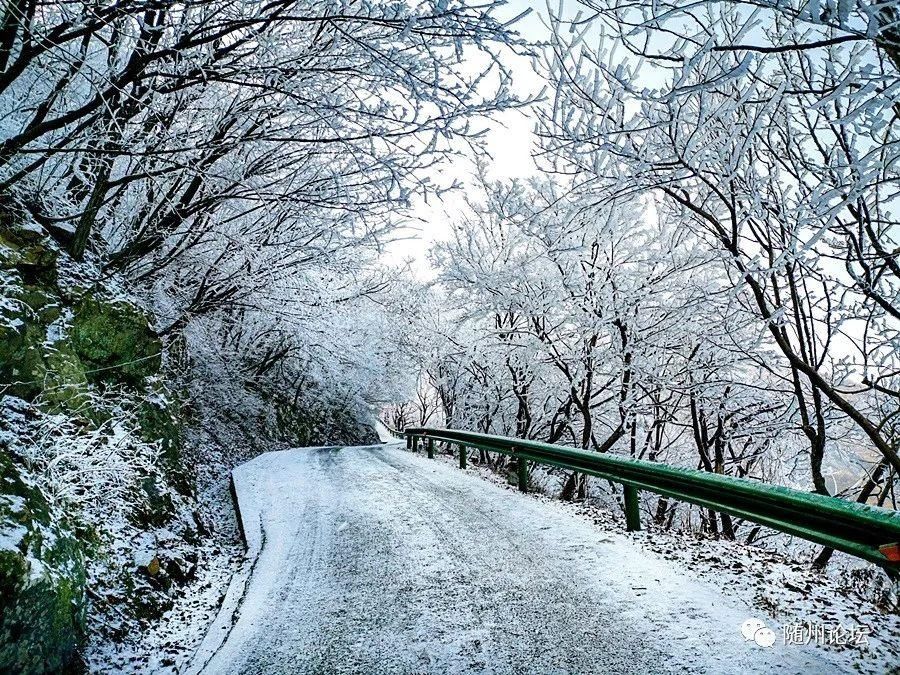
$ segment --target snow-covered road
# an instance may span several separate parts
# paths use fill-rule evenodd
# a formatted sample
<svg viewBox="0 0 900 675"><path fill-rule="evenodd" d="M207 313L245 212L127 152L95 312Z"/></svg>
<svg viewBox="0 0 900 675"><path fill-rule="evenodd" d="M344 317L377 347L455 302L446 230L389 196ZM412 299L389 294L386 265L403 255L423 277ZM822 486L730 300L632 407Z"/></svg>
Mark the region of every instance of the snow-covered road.
<svg viewBox="0 0 900 675"><path fill-rule="evenodd" d="M445 463L412 454L396 445L334 449L302 449L269 453L237 468L234 478L250 551L245 579L233 584L223 611L197 656L194 669L207 673L736 673L826 673L838 670L825 656L802 647L781 645L781 628L768 621L780 640L770 649L743 640L739 625L757 612L693 576L690 571L654 557L623 535L608 533L557 505L506 490Z"/></svg>

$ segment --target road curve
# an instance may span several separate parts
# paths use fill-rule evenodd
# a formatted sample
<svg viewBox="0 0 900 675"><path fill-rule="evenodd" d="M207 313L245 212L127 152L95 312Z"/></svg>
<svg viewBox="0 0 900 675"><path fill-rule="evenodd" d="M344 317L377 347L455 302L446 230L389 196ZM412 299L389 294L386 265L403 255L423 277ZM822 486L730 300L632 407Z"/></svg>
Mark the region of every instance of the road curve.
<svg viewBox="0 0 900 675"><path fill-rule="evenodd" d="M333 449L302 449L268 453L234 470L236 490L251 555L245 574L196 659L194 673L558 673L838 673L825 654L795 646L761 647L740 637L740 624L755 612L676 565L639 548L625 536L611 534L555 505L501 488L443 462L412 454L395 445Z"/></svg>

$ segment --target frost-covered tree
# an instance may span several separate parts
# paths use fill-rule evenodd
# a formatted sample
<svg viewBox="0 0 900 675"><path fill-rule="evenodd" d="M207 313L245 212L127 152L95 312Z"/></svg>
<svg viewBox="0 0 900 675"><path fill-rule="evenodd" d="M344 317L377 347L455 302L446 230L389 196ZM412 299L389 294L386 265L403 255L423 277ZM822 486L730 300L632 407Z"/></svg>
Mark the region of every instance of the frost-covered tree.
<svg viewBox="0 0 900 675"><path fill-rule="evenodd" d="M896 91L899 84L891 4L692 3L670 2L645 6L616 2L585 2L590 11L569 22L557 18L547 67L558 94L542 119L542 137L549 168L576 174L583 189L603 200L630 194L653 194L662 219L693 233L704 249L717 256L730 280L735 302L756 317L770 349L756 350L756 361L793 391L793 406L807 441L813 483L819 492L829 492L821 466L841 419L854 426L857 456L880 455L858 495L866 500L883 481L887 470L899 471L897 383L898 290L896 200Z"/></svg>
<svg viewBox="0 0 900 675"><path fill-rule="evenodd" d="M165 5L140 0L121 4L7 2L0 13L0 193L10 196L66 245L76 260L88 255L109 275L119 274L155 310L159 333L174 343L184 334L193 363L219 363L231 377L209 372L210 381L261 382L271 389L312 392L335 386L357 406L373 391L374 373L403 342L389 332L379 333L397 273L378 270L375 260L412 197L434 191L427 174L459 143L477 139L477 118L520 103L509 90L509 74L498 54L524 50L507 17L498 17L499 2L470 3L459 0L367 2L286 0L273 3L222 0ZM355 315L353 337L338 332Z"/></svg>
<svg viewBox="0 0 900 675"><path fill-rule="evenodd" d="M769 347L754 316L735 300L732 285L717 256L700 247L692 231L666 225L649 202L631 198L610 204L562 189L552 181L494 183L482 178L483 200L473 200L468 214L434 252L444 304L453 307L463 327L454 332L452 347L438 348L431 368L454 376L437 380L436 388L452 387L453 424L480 430L570 444L592 450L624 452L638 458L690 464L709 471L805 482L784 467L777 452L795 448L801 430L792 405L791 384L773 375L762 355ZM572 476L563 488L566 496L584 492L583 478ZM717 517L710 513L707 526L717 532ZM721 528L731 536L732 526L726 517ZM432 344L449 344L443 335Z"/></svg>

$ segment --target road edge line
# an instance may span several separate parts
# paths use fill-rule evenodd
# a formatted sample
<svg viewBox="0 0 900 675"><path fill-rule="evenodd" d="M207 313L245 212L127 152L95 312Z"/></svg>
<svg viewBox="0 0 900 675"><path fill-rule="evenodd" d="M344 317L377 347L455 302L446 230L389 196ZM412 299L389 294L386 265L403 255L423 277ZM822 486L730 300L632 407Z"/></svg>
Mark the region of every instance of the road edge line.
<svg viewBox="0 0 900 675"><path fill-rule="evenodd" d="M245 520L241 507L235 480L235 470L231 470L229 477L229 489L232 499L240 536L245 549L245 556L240 566L232 575L221 604L215 616L208 626L206 633L182 672L186 675L200 675L225 642L230 633L243 600L247 586L264 545L265 535L261 519L257 517L256 526L258 531L252 546L248 540Z"/></svg>

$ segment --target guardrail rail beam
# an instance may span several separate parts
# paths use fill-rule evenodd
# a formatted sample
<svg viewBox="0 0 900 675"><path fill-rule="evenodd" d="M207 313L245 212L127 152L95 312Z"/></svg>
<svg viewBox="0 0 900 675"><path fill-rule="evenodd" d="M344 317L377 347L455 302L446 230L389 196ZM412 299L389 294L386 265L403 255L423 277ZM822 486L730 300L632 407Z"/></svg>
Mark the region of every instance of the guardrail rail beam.
<svg viewBox="0 0 900 675"><path fill-rule="evenodd" d="M528 462L577 471L622 484L627 530L640 531L639 492L646 491L744 519L839 550L880 565L894 575L900 572L900 512L752 480L619 456L522 439L448 429L419 427L405 429L408 446L415 453L420 439L424 439L428 447L429 457L433 457L433 443L439 441L459 446L459 468L465 468L468 448L505 454L516 458L519 490L528 490Z"/></svg>

